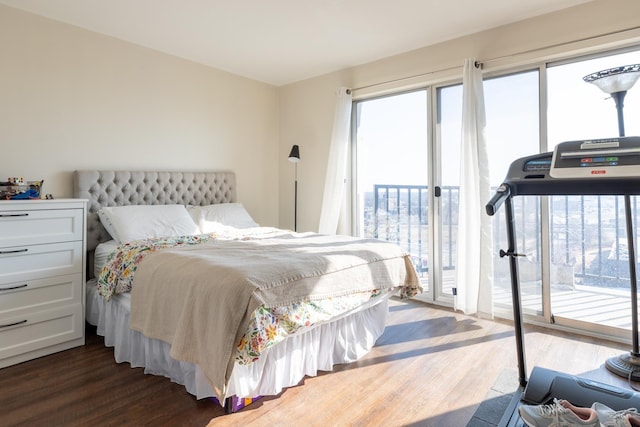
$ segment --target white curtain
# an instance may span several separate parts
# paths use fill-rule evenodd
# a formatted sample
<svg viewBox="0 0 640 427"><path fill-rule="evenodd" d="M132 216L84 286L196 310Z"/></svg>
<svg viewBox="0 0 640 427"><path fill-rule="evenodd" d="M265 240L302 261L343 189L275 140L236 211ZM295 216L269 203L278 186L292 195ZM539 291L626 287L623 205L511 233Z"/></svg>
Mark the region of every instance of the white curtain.
<svg viewBox="0 0 640 427"><path fill-rule="evenodd" d="M463 93L459 207L459 225L457 237L456 278L457 295L455 299L455 308L467 314L477 314L483 317L493 317L493 292L492 221L485 211L485 206L491 196L488 153L485 135L486 124L482 74L474 59L466 59L463 74Z"/></svg>
<svg viewBox="0 0 640 427"><path fill-rule="evenodd" d="M349 136L352 102L351 92L348 88L342 87L337 90L337 95L332 134L331 138L322 206L318 230L320 234L337 234L338 227L345 191L349 142Z"/></svg>

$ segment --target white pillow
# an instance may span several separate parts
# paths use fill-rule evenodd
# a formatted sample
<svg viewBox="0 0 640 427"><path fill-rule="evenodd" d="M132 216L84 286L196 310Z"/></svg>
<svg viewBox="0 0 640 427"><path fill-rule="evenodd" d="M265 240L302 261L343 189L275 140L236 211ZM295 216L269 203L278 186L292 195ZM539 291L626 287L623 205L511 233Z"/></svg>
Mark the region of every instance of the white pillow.
<svg viewBox="0 0 640 427"><path fill-rule="evenodd" d="M193 219L198 225L202 233L209 233L216 230L216 224L220 224L237 228L244 228L257 227L258 225L249 214L241 203L223 203L214 205L200 206L194 206L189 208L189 213Z"/></svg>
<svg viewBox="0 0 640 427"><path fill-rule="evenodd" d="M120 242L117 232L113 223L111 222L109 214L102 208L97 213L101 223L109 234L116 242L116 243Z"/></svg>
<svg viewBox="0 0 640 427"><path fill-rule="evenodd" d="M200 230L183 205L127 205L129 206L108 207L102 208L99 212L99 216L106 229L112 228L110 235L119 243L148 238L173 237L199 234Z"/></svg>
<svg viewBox="0 0 640 427"><path fill-rule="evenodd" d="M111 252L117 249L119 245L115 240L109 240L109 241L98 244L95 250L94 255L94 277L98 278L100 275L102 269L106 263L107 259Z"/></svg>

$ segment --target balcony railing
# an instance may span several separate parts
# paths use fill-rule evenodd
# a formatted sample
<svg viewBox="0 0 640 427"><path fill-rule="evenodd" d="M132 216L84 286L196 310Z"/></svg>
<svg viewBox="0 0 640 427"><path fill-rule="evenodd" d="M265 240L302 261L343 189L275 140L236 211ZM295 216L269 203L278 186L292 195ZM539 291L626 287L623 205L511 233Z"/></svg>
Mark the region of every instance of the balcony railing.
<svg viewBox="0 0 640 427"><path fill-rule="evenodd" d="M592 286L617 287L628 287L629 281L628 257L626 250L626 226L622 198L612 196L551 196L550 201L551 220L549 224L551 265L569 271L573 281ZM379 184L374 186L373 197L366 198L364 213L365 236L394 242L410 253L418 271L425 274L429 269L428 252L429 220L428 213L428 187L417 185L391 185ZM533 263L539 272L541 255L540 205L537 197L517 197L513 199L516 222L518 252L527 254L527 262ZM442 252L443 270L455 270L456 247L458 220L459 186L445 186L441 188ZM494 219L493 235L495 252L507 246L504 210L500 210ZM632 197L634 224L638 224L638 200ZM635 227L636 241L639 227Z"/></svg>
<svg viewBox="0 0 640 427"><path fill-rule="evenodd" d="M551 258L552 263L573 265L575 277L582 279L583 284L608 287L629 287L629 261L627 247L626 221L624 211L624 202L621 196L552 196L550 200L550 209L552 213L550 224ZM638 197L631 197L632 225L638 225ZM638 226L634 230L634 241L638 241Z"/></svg>

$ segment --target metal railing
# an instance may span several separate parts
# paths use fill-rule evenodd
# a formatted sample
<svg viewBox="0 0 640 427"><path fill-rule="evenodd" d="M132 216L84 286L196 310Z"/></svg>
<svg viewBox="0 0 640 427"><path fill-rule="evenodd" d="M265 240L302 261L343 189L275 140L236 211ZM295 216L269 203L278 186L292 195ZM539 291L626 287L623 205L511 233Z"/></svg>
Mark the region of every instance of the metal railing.
<svg viewBox="0 0 640 427"><path fill-rule="evenodd" d="M427 238L429 234L428 211L428 187L419 185L396 185L376 184L374 188L373 206L369 207L365 206L365 235L375 238L393 242L404 248L412 257L414 263L419 273L427 272L429 267ZM448 211L457 223L457 187L443 187L443 193L447 194L449 202L455 200L451 191L456 191L455 208L448 205ZM453 270L455 253L453 245L455 241L449 240L449 244L442 252L447 254L444 268ZM450 224L449 232L454 232L458 225ZM371 219L367 213L371 211Z"/></svg>
<svg viewBox="0 0 640 427"><path fill-rule="evenodd" d="M550 209L552 213L550 224L551 246L551 262L573 266L575 277L583 279L583 284L608 287L629 287L629 261L627 249L626 221L624 211L624 202L622 196L552 196L550 200ZM634 241L638 242L638 197L631 197L632 220L634 227Z"/></svg>
<svg viewBox="0 0 640 427"><path fill-rule="evenodd" d="M625 287L629 285L628 258L626 254L626 226L622 198L614 196L552 196L549 201L550 209L550 248L551 264L572 269L574 278L583 284L608 287ZM428 210L428 187L419 185L396 185L376 184L374 188L372 206L365 206L365 236L394 242L410 253L418 271L423 273L429 269L427 240L429 235ZM540 203L538 197L515 197L513 201L516 220L518 251L527 255L527 260L539 265L541 257ZM459 186L445 186L441 188L442 248L443 270L455 270L456 242L458 220ZM500 210L494 218L494 249L506 247L506 232L504 210ZM638 199L632 197L634 225L638 225ZM637 241L639 227L635 227L635 240Z"/></svg>

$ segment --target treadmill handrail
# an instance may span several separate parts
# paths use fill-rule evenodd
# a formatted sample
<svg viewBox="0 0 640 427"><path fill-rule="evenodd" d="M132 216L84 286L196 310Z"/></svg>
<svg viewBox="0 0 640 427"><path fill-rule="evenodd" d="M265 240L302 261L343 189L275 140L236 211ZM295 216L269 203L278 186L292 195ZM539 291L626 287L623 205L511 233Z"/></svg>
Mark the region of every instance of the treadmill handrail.
<svg viewBox="0 0 640 427"><path fill-rule="evenodd" d="M496 192L486 206L486 211L489 216L493 216L508 197L510 196L511 192L509 185L503 183L497 188Z"/></svg>

